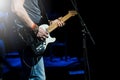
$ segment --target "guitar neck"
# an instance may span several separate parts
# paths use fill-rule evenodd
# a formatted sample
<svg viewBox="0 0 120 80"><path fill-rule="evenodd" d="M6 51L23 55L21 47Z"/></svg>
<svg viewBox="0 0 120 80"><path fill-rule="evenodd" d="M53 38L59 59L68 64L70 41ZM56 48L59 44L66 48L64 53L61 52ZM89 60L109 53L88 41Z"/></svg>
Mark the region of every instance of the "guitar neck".
<svg viewBox="0 0 120 80"><path fill-rule="evenodd" d="M54 24L50 25L47 29L48 32L50 33L51 32L58 27L57 24ZM63 17L62 18L61 20L64 22L70 18L71 16L69 13L67 14Z"/></svg>

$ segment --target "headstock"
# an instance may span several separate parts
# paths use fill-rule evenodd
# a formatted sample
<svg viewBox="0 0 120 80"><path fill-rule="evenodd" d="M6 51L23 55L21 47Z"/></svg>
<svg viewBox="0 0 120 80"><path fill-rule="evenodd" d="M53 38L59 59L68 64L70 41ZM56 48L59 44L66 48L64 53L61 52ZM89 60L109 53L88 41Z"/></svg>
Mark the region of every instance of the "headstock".
<svg viewBox="0 0 120 80"><path fill-rule="evenodd" d="M74 16L78 14L77 11L73 10L72 11L68 11L68 15L69 14L72 16Z"/></svg>

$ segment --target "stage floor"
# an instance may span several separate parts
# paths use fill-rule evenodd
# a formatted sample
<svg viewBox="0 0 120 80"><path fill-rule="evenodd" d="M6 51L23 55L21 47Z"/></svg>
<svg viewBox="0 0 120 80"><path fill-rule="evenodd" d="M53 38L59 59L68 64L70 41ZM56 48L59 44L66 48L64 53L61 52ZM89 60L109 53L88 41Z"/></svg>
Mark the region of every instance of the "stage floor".
<svg viewBox="0 0 120 80"><path fill-rule="evenodd" d="M58 79L65 80L78 80L82 78L84 78L85 71L84 70L82 66L83 66L83 63L82 65L80 61L77 61L79 60L75 57L69 57L68 55L66 59L65 56L60 57L56 56L58 57L55 56L51 58L48 56L44 56L45 69L46 71L47 80L60 80ZM19 80L21 71L21 62L17 52L12 52L14 53L9 53L9 54L6 59L7 62L13 67L15 68L11 70L8 66L4 66L3 70L4 72L4 80L9 80L7 79L11 80L9 79L14 80Z"/></svg>

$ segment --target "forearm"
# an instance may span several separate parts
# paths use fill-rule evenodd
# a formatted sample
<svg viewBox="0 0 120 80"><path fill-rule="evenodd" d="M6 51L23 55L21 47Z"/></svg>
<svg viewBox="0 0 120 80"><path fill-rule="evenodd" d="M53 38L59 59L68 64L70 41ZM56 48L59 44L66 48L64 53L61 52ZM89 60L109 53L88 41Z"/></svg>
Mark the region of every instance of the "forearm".
<svg viewBox="0 0 120 80"><path fill-rule="evenodd" d="M22 22L26 24L28 27L32 28L34 26L34 22L31 20L24 7L23 8L24 0L12 0L12 4L11 8L14 13L20 18Z"/></svg>

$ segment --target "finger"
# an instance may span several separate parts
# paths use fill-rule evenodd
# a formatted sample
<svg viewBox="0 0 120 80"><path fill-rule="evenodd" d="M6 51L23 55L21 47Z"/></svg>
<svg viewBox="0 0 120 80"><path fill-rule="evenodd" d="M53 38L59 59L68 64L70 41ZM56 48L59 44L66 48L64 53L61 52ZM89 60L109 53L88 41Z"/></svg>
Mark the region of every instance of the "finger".
<svg viewBox="0 0 120 80"><path fill-rule="evenodd" d="M40 39L43 41L46 39L41 37Z"/></svg>
<svg viewBox="0 0 120 80"><path fill-rule="evenodd" d="M62 21L60 21L59 23L58 21L58 26L62 27L66 24Z"/></svg>
<svg viewBox="0 0 120 80"><path fill-rule="evenodd" d="M48 37L48 33L47 31L44 35L47 39Z"/></svg>
<svg viewBox="0 0 120 80"><path fill-rule="evenodd" d="M61 20L62 18L63 17L59 17L58 20Z"/></svg>
<svg viewBox="0 0 120 80"><path fill-rule="evenodd" d="M47 38L49 37L47 36L42 36L42 38L46 39Z"/></svg>

